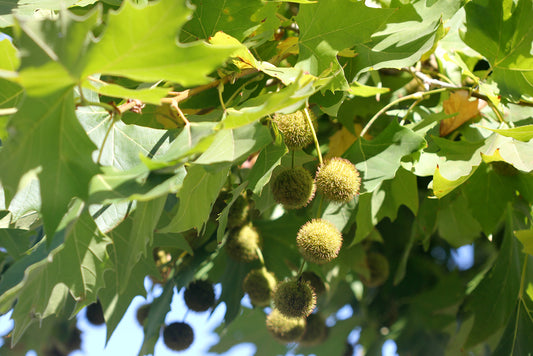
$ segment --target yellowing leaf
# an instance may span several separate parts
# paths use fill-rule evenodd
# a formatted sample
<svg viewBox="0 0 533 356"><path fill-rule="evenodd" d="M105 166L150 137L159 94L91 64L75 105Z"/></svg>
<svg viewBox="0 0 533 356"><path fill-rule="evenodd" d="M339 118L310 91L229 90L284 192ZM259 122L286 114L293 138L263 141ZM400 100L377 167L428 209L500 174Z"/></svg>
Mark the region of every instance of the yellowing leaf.
<svg viewBox="0 0 533 356"><path fill-rule="evenodd" d="M466 122L479 114L478 104L479 100L477 99L470 101L470 96L467 90L460 90L450 94L449 99L445 100L443 103L444 110L447 115L456 114L455 116L441 121L440 128L440 136L445 136L452 132Z"/></svg>
<svg viewBox="0 0 533 356"><path fill-rule="evenodd" d="M515 234L518 239L522 244L524 246L523 251L524 252L528 254L533 256L533 230L518 230L520 231L515 231Z"/></svg>
<svg viewBox="0 0 533 356"><path fill-rule="evenodd" d="M209 38L209 43L216 45L227 46L233 46L238 47L232 56L238 58L231 61L240 69L253 68L257 68L257 63L255 58L248 49L248 48L239 41L233 37L221 31L219 31L213 36Z"/></svg>

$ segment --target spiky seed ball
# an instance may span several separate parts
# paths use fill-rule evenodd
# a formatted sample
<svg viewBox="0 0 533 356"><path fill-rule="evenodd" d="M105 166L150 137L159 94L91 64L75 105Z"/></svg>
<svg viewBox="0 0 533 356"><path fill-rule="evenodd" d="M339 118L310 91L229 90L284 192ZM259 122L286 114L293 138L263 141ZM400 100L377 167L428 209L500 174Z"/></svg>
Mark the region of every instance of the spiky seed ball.
<svg viewBox="0 0 533 356"><path fill-rule="evenodd" d="M269 305L271 300L271 295L276 286L277 280L274 274L266 270L266 268L252 270L247 274L243 282L243 291L248 294L253 305L261 307L265 307Z"/></svg>
<svg viewBox="0 0 533 356"><path fill-rule="evenodd" d="M285 316L278 309L273 309L271 313L267 316L266 321L266 325L269 332L278 340L284 343L293 342L297 341L303 335L305 328L305 318L301 317L294 318Z"/></svg>
<svg viewBox="0 0 533 356"><path fill-rule="evenodd" d="M136 314L136 318L138 322L141 327L145 325L144 324L148 317L151 304L143 304L137 309Z"/></svg>
<svg viewBox="0 0 533 356"><path fill-rule="evenodd" d="M102 308L100 301L95 302L97 303L93 303L87 306L86 311L86 317L89 322L94 325L97 326L101 325L105 323L105 320Z"/></svg>
<svg viewBox="0 0 533 356"><path fill-rule="evenodd" d="M297 235L297 245L302 256L308 261L313 263L322 264L329 262L338 256L338 254L342 245L342 235L333 223L323 219L313 219L302 226Z"/></svg>
<svg viewBox="0 0 533 356"><path fill-rule="evenodd" d="M302 280L309 282L309 283L313 289L316 295L319 296L326 291L326 286L322 279L315 272L309 271L304 271L301 276Z"/></svg>
<svg viewBox="0 0 533 356"><path fill-rule="evenodd" d="M190 283L186 288L184 294L184 299L186 304L189 309L198 312L202 312L207 310L214 305L215 301L215 295L214 291L213 284L205 280L197 280Z"/></svg>
<svg viewBox="0 0 533 356"><path fill-rule="evenodd" d="M283 135L285 143L289 149L294 150L306 147L308 145L313 141L313 136L312 131L308 124L304 110L299 110L290 114L275 114L273 118L279 130ZM312 111L308 110L313 126L316 126L316 119Z"/></svg>
<svg viewBox="0 0 533 356"><path fill-rule="evenodd" d="M339 157L335 157L323 163L323 165L318 168L315 179L318 190L329 200L339 202L348 202L354 198L359 192L361 181L359 173L355 166L348 160Z"/></svg>
<svg viewBox="0 0 533 356"><path fill-rule="evenodd" d="M230 229L242 226L246 223L249 213L249 207L248 200L244 196L240 195L234 202L231 206L228 215L227 228Z"/></svg>
<svg viewBox="0 0 533 356"><path fill-rule="evenodd" d="M366 257L366 263L370 272L370 279L365 278L364 276L360 276L362 283L369 287L376 287L381 285L385 283L389 276L389 265L388 261L385 256L380 253L376 252L369 252Z"/></svg>
<svg viewBox="0 0 533 356"><path fill-rule="evenodd" d="M250 225L244 225L242 228L233 230L229 235L225 244L225 250L230 257L237 261L250 262L258 258L257 252L260 242L260 238L258 232Z"/></svg>
<svg viewBox="0 0 533 356"><path fill-rule="evenodd" d="M300 339L299 343L304 346L315 346L320 344L325 341L328 335L328 329L326 325L324 317L320 313L316 313L308 316L306 320L306 327L304 333Z"/></svg>
<svg viewBox="0 0 533 356"><path fill-rule="evenodd" d="M170 349L176 351L181 351L186 349L193 343L194 339L194 334L193 330L189 324L181 322L174 322L164 327L163 334L163 339L166 346Z"/></svg>
<svg viewBox="0 0 533 356"><path fill-rule="evenodd" d="M273 301L276 308L284 315L288 317L305 317L312 313L316 305L316 296L309 283L299 280L288 280L278 283L273 293Z"/></svg>
<svg viewBox="0 0 533 356"><path fill-rule="evenodd" d="M272 181L271 188L275 201L283 205L287 209L298 209L304 207L313 199L315 191L315 186L314 181L310 173L302 167L298 167L281 171Z"/></svg>

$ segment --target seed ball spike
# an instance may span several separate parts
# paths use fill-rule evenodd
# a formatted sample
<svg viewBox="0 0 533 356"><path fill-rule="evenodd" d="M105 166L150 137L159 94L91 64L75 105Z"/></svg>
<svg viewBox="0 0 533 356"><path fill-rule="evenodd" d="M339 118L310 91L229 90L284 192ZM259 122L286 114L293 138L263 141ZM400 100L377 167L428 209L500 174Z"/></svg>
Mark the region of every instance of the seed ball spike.
<svg viewBox="0 0 533 356"><path fill-rule="evenodd" d="M277 280L274 274L268 271L264 268L252 270L247 274L243 282L243 291L248 294L253 305L260 307L265 307L269 305L271 300L271 295L277 284Z"/></svg>
<svg viewBox="0 0 533 356"><path fill-rule="evenodd" d="M304 333L301 338L299 342L302 346L315 346L320 344L325 341L328 335L328 329L326 325L324 317L319 313L315 313L308 316L306 320L306 327Z"/></svg>
<svg viewBox="0 0 533 356"><path fill-rule="evenodd" d="M250 262L258 258L257 252L260 242L260 238L257 230L250 225L245 225L242 227L231 231L225 244L226 253L234 260L244 262Z"/></svg>
<svg viewBox="0 0 533 356"><path fill-rule="evenodd" d="M337 202L348 202L354 198L359 192L361 181L359 173L355 166L348 160L339 157L335 157L323 163L323 165L318 168L315 178L317 189L329 200Z"/></svg>
<svg viewBox="0 0 533 356"><path fill-rule="evenodd" d="M313 199L315 191L315 186L314 181L310 173L302 167L297 167L285 170L284 170L275 177L271 185L271 188L275 201L283 205L287 209L298 209L304 207Z"/></svg>
<svg viewBox="0 0 533 356"><path fill-rule="evenodd" d="M214 291L213 284L207 281L203 280L197 280L190 283L186 288L184 294L184 299L186 304L189 309L198 312L202 312L207 310L214 305L215 301L215 295Z"/></svg>
<svg viewBox="0 0 533 356"><path fill-rule="evenodd" d="M299 110L290 114L275 114L273 118L284 138L285 143L289 149L294 150L303 148L313 142L313 136L312 131L308 124L305 112L304 110ZM316 118L311 110L307 110L314 125L316 128Z"/></svg>
<svg viewBox="0 0 533 356"><path fill-rule="evenodd" d="M303 281L293 280L287 280L279 283L273 293L273 301L276 308L284 315L288 317L305 317L312 313L316 305L316 296L309 283Z"/></svg>
<svg viewBox="0 0 533 356"><path fill-rule="evenodd" d="M266 325L269 332L279 341L283 343L296 342L303 335L305 328L305 318L301 317L296 318L284 316L278 309L273 309L271 313L267 316L266 321Z"/></svg>
<svg viewBox="0 0 533 356"><path fill-rule="evenodd" d="M369 287L376 287L381 285L385 283L389 276L390 271L389 267L389 263L387 259L383 254L376 252L369 252L366 257L366 261L368 268L370 271L370 278L368 279L363 276L360 276L361 280L363 284Z"/></svg>
<svg viewBox="0 0 533 356"><path fill-rule="evenodd" d="M342 245L342 235L334 224L324 219L313 219L302 226L299 231L296 238L298 247L301 254L307 261L318 264L323 264L329 262L338 256L338 254Z"/></svg>
<svg viewBox="0 0 533 356"><path fill-rule="evenodd" d="M193 343L194 339L194 332L190 325L186 323L182 322L174 322L164 327L163 334L163 339L166 346L170 349L176 351L181 351L186 349Z"/></svg>

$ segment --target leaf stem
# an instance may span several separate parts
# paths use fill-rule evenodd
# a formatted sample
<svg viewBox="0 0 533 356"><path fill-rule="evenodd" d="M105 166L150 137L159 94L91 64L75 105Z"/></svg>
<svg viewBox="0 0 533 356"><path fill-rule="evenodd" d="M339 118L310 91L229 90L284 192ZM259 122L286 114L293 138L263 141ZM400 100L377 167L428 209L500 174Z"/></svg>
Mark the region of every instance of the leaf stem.
<svg viewBox="0 0 533 356"><path fill-rule="evenodd" d="M375 114L366 125L361 132L359 136L362 137L366 134L374 122L384 113L390 108L396 105L401 102L408 100L412 100L413 99L421 101L425 99L425 96L446 91L450 89L447 87L445 88L440 88L427 91L423 92L417 92L397 99L391 102L384 107Z"/></svg>
<svg viewBox="0 0 533 356"><path fill-rule="evenodd" d="M319 160L319 164L320 166L323 164L323 160L322 155L320 149L319 142L311 119L308 111L308 107L304 108L304 112L306 117L307 123L309 126L311 130L313 136L313 140L317 151L317 155Z"/></svg>

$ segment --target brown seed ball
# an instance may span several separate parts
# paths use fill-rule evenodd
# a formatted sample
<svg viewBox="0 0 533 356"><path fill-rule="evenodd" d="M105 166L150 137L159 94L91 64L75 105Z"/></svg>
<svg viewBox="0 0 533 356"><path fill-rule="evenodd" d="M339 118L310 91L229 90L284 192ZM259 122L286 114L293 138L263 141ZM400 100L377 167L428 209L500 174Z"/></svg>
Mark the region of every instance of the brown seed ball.
<svg viewBox="0 0 533 356"><path fill-rule="evenodd" d="M245 225L239 229L233 230L229 235L225 244L226 253L234 260L244 262L250 262L258 258L257 252L257 248L259 248L260 238L257 230L250 225Z"/></svg>
<svg viewBox="0 0 533 356"><path fill-rule="evenodd" d="M318 168L315 179L318 190L329 200L339 202L348 202L354 198L359 192L361 181L359 173L355 167L349 160L337 157L336 157L326 161L323 165Z"/></svg>
<svg viewBox="0 0 533 356"><path fill-rule="evenodd" d="M323 219L313 219L302 226L297 235L297 245L302 256L308 261L313 263L322 264L329 262L338 256L338 254L342 245L342 235L335 226L335 225L328 221Z"/></svg>
<svg viewBox="0 0 533 356"><path fill-rule="evenodd" d="M304 333L299 341L302 346L315 346L320 344L325 341L328 335L328 329L326 325L324 317L320 313L316 313L308 316L306 320L306 327Z"/></svg>
<svg viewBox="0 0 533 356"><path fill-rule="evenodd" d="M326 286L321 277L316 274L315 272L309 271L304 271L301 276L302 280L309 282L315 293L318 296L325 292L326 290Z"/></svg>
<svg viewBox="0 0 533 356"><path fill-rule="evenodd" d="M302 167L295 167L297 168L288 169L278 174L274 179L271 185L271 189L276 202L282 204L287 209L298 209L304 207L313 199L315 191L315 186L314 181L310 173Z"/></svg>
<svg viewBox="0 0 533 356"><path fill-rule="evenodd" d="M213 284L207 281L203 280L197 280L190 283L186 288L184 294L184 299L186 304L189 309L198 312L202 312L207 310L214 305L215 301L215 295L214 291Z"/></svg>
<svg viewBox="0 0 533 356"><path fill-rule="evenodd" d="M105 323L105 320L102 308L100 301L95 302L97 303L93 303L87 306L86 311L86 317L88 321L92 324L96 326L99 326Z"/></svg>
<svg viewBox="0 0 533 356"><path fill-rule="evenodd" d="M284 315L288 317L305 317L312 313L316 305L316 296L309 283L295 280L288 280L278 283L273 293L273 301L276 308Z"/></svg>
<svg viewBox="0 0 533 356"><path fill-rule="evenodd" d="M144 324L146 321L148 317L151 304L143 304L137 309L136 314L136 318L140 326L144 326Z"/></svg>
<svg viewBox="0 0 533 356"><path fill-rule="evenodd" d="M303 148L313 142L313 136L312 131L308 124L304 110L299 110L290 114L275 114L273 118L284 138L284 141L288 148L292 150ZM308 110L313 126L316 126L316 119L312 111Z"/></svg>
<svg viewBox="0 0 533 356"><path fill-rule="evenodd" d="M266 321L266 325L269 332L278 340L284 343L293 342L297 341L303 335L305 328L305 318L301 317L298 318L288 317L284 315L276 309L273 309L271 313L267 316Z"/></svg>
<svg viewBox="0 0 533 356"><path fill-rule="evenodd" d="M380 253L376 252L369 252L366 257L366 263L370 272L370 278L368 279L363 276L360 276L362 283L369 287L376 287L381 285L385 283L389 276L389 265L388 261L385 256Z"/></svg>
<svg viewBox="0 0 533 356"><path fill-rule="evenodd" d="M243 291L248 294L253 305L260 307L265 307L269 305L271 300L271 295L276 286L277 282L275 275L264 268L252 270L247 274L243 282Z"/></svg>
<svg viewBox="0 0 533 356"><path fill-rule="evenodd" d="M187 349L191 345L194 340L194 334L193 330L189 324L181 322L175 322L164 327L163 334L163 339L166 346L170 349L176 351L181 351Z"/></svg>

